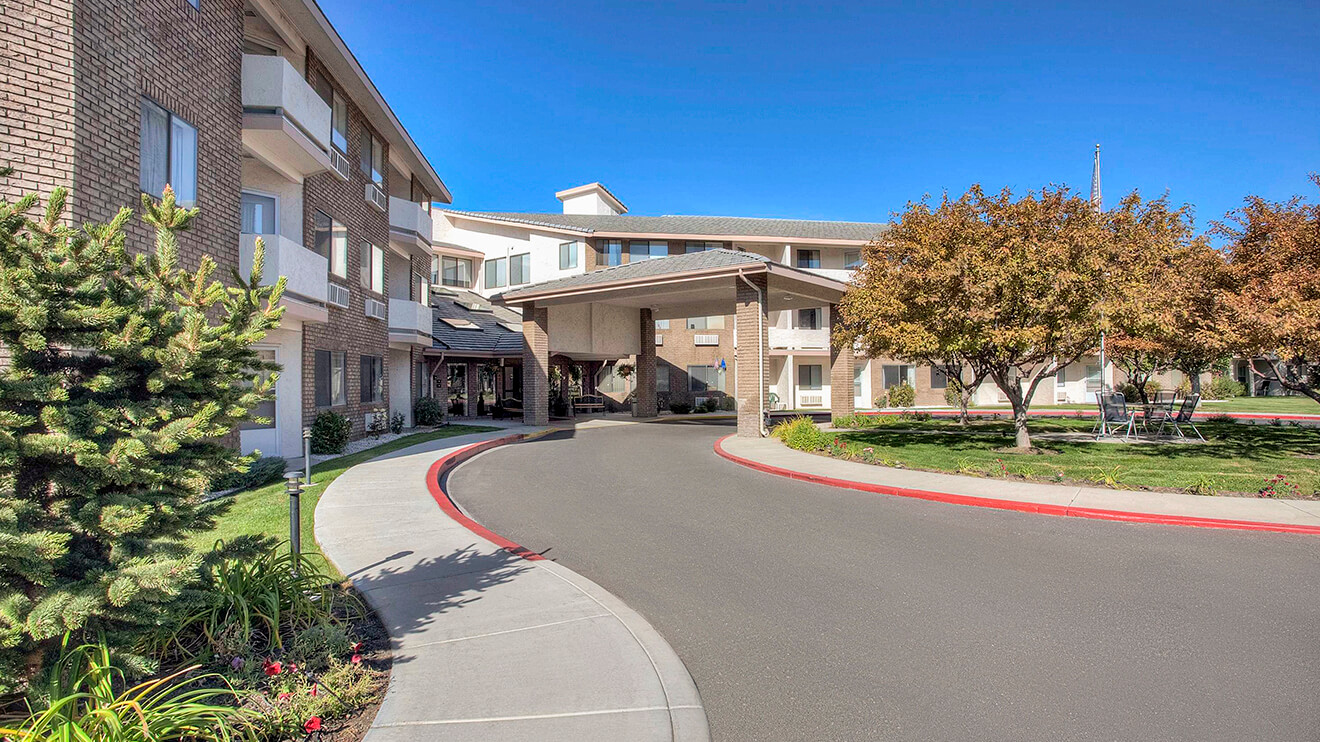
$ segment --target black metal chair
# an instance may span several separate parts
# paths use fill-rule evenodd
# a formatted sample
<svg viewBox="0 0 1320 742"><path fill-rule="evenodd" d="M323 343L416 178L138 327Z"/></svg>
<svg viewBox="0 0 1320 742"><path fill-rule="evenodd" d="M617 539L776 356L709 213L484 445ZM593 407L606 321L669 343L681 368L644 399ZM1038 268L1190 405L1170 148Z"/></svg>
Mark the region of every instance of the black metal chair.
<svg viewBox="0 0 1320 742"><path fill-rule="evenodd" d="M1187 437L1181 428L1185 427L1190 428L1201 441L1206 441L1192 421L1202 395L1194 394L1185 398L1176 412L1160 422L1160 427L1156 434L1162 434L1166 425L1170 425L1179 437Z"/></svg>
<svg viewBox="0 0 1320 742"><path fill-rule="evenodd" d="M1136 420L1136 413L1127 409L1125 395L1116 392L1108 394L1097 394L1097 401L1099 408L1099 419L1094 432L1098 441L1101 437L1113 436L1120 428L1124 430L1124 440L1128 440L1135 432Z"/></svg>

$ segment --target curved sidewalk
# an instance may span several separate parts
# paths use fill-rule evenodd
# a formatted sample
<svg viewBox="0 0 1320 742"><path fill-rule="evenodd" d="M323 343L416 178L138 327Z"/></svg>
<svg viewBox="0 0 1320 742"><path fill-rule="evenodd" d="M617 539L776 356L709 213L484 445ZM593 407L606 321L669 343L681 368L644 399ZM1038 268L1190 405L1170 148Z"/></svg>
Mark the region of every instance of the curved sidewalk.
<svg viewBox="0 0 1320 742"><path fill-rule="evenodd" d="M385 699L366 738L367 742L533 739L539 741L624 740L698 742L710 739L706 717L694 683L674 651L646 620L594 582L480 528L449 502L440 487L427 481L480 450L545 430L517 426L503 431L431 441L388 454L349 469L327 488L316 508L315 535L327 558L349 577L378 613L390 634L395 659Z"/></svg>
<svg viewBox="0 0 1320 742"><path fill-rule="evenodd" d="M1183 494L1068 486L983 478L885 467L848 461L793 450L774 439L757 439L729 436L716 441L715 452L736 463L771 474L857 490L957 504L1054 515L1132 522L1320 535L1320 501L1230 497L1212 497Z"/></svg>

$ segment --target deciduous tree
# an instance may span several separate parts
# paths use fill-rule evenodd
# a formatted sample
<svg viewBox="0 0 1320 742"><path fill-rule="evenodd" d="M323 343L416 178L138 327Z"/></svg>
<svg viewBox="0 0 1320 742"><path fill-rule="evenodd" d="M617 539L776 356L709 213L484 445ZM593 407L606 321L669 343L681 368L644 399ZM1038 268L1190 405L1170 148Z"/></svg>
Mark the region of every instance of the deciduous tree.
<svg viewBox="0 0 1320 742"><path fill-rule="evenodd" d="M1215 224L1214 232L1227 239L1227 274L1215 317L1232 350L1243 357L1262 357L1282 388L1305 395L1320 403L1320 204L1311 204L1298 195L1285 202L1271 202L1257 196L1248 196L1243 207L1229 214L1225 221ZM1262 379L1266 375L1252 363L1251 372ZM1312 181L1320 187L1320 175L1311 175Z"/></svg>

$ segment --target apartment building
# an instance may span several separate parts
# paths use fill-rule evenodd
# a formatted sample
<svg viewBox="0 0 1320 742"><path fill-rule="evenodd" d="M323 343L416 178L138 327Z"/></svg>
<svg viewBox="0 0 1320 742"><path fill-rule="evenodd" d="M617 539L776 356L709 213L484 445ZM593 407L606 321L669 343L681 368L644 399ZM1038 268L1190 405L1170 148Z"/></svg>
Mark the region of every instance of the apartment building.
<svg viewBox="0 0 1320 742"><path fill-rule="evenodd" d="M273 402L260 412L270 422L241 430L242 448L273 455L300 456L302 428L324 409L346 414L360 436L375 415L395 410L409 416L423 376L422 351L433 343L429 296L431 203L452 200L444 184L313 0L16 0L6 4L6 53L0 60L6 104L0 120L0 160L18 171L0 187L10 200L31 191L47 195L56 185L72 186L71 218L76 223L107 220L122 206L136 207L142 193L158 195L169 183L183 204L202 208L193 229L180 237L182 261L193 267L207 254L220 265L220 277L249 268L258 236L266 245L266 282L287 276L284 320L258 350L283 366ZM152 235L136 221L128 234L130 249L149 250Z"/></svg>
<svg viewBox="0 0 1320 742"><path fill-rule="evenodd" d="M722 249L751 253L828 278L846 281L861 259L861 248L883 230L884 224L733 217L687 216L628 216L626 206L602 184L593 183L558 192L562 213L522 213L439 210L434 243L466 251L437 256L434 279L490 296L530 284L666 256ZM694 402L731 393L733 356L733 316L713 315L656 322L657 391L661 400ZM771 312L769 329L771 405L779 408L830 408L829 307L806 306ZM588 370L588 386L619 401L628 394L631 385L611 372L622 359L576 358ZM870 390L881 388L889 366L858 356L853 391L858 406L870 407Z"/></svg>

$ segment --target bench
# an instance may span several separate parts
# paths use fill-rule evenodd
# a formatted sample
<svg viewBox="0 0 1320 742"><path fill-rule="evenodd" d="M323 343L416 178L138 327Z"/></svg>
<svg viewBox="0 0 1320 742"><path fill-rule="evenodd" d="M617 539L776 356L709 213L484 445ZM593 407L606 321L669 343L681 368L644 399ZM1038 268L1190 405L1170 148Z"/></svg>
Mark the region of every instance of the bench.
<svg viewBox="0 0 1320 742"><path fill-rule="evenodd" d="M575 414L580 411L583 412L603 412L605 409L605 402L603 396L599 395L583 395L572 400L572 407Z"/></svg>

